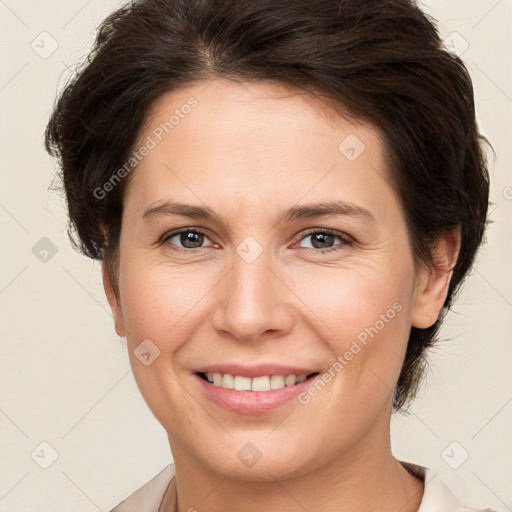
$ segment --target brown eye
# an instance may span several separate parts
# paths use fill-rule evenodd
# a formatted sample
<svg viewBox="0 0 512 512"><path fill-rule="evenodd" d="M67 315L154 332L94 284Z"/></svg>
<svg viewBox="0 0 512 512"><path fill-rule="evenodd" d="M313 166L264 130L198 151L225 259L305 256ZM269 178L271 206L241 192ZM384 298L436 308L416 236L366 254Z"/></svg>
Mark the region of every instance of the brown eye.
<svg viewBox="0 0 512 512"><path fill-rule="evenodd" d="M319 252L328 252L331 250L336 250L338 246L341 248L345 246L350 245L353 243L352 239L346 234L332 230L321 230L311 231L302 237L301 242L308 239L310 240L310 246L300 246L306 249L311 249L316 250ZM336 239L341 242L336 243Z"/></svg>
<svg viewBox="0 0 512 512"><path fill-rule="evenodd" d="M199 231L187 228L182 230L170 233L163 239L163 243L169 243L175 246L180 250L192 250L202 248L205 240L208 240L208 237L203 233Z"/></svg>
<svg viewBox="0 0 512 512"><path fill-rule="evenodd" d="M333 242L334 242L336 237L330 234L326 233L316 233L308 236L312 239L311 240L313 247L317 249L330 247Z"/></svg>

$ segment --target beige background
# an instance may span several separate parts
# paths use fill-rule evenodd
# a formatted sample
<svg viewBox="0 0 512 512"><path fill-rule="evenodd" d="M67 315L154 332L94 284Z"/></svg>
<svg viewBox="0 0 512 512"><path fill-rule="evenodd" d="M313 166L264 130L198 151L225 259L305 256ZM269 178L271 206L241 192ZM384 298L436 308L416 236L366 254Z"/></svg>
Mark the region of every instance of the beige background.
<svg viewBox="0 0 512 512"><path fill-rule="evenodd" d="M116 335L100 281L100 265L74 252L67 239L64 203L59 195L48 190L57 169L42 149L42 133L55 95L75 63L86 53L98 24L119 2L94 0L0 1L1 66L0 71L1 144L0 159L0 221L2 240L0 256L0 308L1 342L0 377L0 512L75 510L85 512L106 511L150 478L172 459L164 431L148 410L135 385L125 347ZM394 418L392 438L396 456L427 466L449 485L460 501L475 506L491 506L500 510L512 510L511 462L512 388L511 372L512 284L510 257L512 250L512 154L511 150L512 78L510 56L512 48L512 0L429 0L424 7L439 20L442 32L462 55L474 79L481 129L493 143L498 155L492 176L492 225L477 265L443 331L446 341L433 355L427 384L409 416Z"/></svg>

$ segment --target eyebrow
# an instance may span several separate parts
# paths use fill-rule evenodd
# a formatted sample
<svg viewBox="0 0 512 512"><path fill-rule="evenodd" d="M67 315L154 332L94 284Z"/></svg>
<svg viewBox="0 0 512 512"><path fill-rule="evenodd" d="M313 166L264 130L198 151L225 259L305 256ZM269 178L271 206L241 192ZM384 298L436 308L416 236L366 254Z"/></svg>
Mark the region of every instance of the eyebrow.
<svg viewBox="0 0 512 512"><path fill-rule="evenodd" d="M365 218L375 222L375 218L369 210L355 204L343 201L333 201L302 205L295 205L284 211L279 218L279 222L288 222L303 219L339 215ZM225 227L227 227L223 219L210 208L180 203L169 200L146 209L143 215L143 219L148 220L162 216L170 216L177 215L195 219L210 220L214 221Z"/></svg>

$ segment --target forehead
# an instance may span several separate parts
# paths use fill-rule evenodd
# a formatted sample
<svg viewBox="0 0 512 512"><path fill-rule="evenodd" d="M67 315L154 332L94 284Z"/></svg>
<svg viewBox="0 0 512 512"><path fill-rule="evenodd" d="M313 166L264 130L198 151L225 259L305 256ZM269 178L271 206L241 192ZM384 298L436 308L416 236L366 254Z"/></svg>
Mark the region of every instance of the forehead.
<svg viewBox="0 0 512 512"><path fill-rule="evenodd" d="M317 96L274 82L235 83L224 78L211 81L204 81L164 94L154 102L139 135L138 145L142 145L151 139L151 148L137 166L129 184L140 207L157 200L171 190L196 198L211 192L224 200L235 201L242 196L263 199L270 194L286 199L287 206L306 194L312 199L333 190L358 191L361 200L370 191L369 184L386 186L389 182L380 133L374 125L337 114Z"/></svg>
<svg viewBox="0 0 512 512"><path fill-rule="evenodd" d="M311 132L321 132L325 135L334 130L351 127L355 130L370 129L377 133L376 127L367 122L350 115L348 109L340 102L335 103L332 99L319 93L314 94L277 81L268 80L244 82L237 82L224 78L195 82L185 87L165 93L155 100L148 110L145 121L140 131L139 141L163 124L169 123L165 135L175 134L179 125L187 117L191 118L186 124L198 131L209 130L215 135L214 127L222 127L227 130L235 122L238 130L258 128L273 134L277 133L275 121L292 136L298 130L302 131L309 126ZM201 125L207 120L208 126ZM190 103L194 103L193 107L189 108Z"/></svg>

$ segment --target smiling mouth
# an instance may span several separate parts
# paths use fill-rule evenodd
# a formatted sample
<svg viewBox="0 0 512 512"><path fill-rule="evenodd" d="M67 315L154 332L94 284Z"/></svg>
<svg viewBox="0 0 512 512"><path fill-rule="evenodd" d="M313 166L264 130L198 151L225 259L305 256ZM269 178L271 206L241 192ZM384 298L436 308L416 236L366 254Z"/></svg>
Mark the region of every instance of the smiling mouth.
<svg viewBox="0 0 512 512"><path fill-rule="evenodd" d="M267 375L251 378L250 377L212 372L198 372L197 374L204 380L215 386L230 390L243 391L266 392L296 385L316 376L320 372L315 372L310 374L292 375Z"/></svg>

